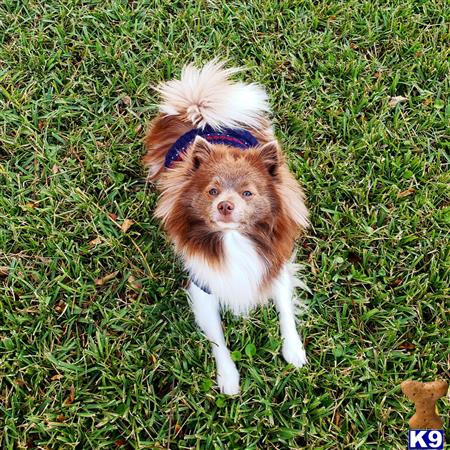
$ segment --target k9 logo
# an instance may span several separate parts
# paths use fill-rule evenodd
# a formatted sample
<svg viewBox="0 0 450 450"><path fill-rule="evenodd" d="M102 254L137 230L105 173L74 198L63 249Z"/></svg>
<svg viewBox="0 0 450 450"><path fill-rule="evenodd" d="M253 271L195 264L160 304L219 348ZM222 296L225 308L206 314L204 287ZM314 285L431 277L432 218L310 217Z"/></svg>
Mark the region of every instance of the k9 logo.
<svg viewBox="0 0 450 450"><path fill-rule="evenodd" d="M439 450L444 448L444 435L443 430L409 430L408 443L408 450L423 449L430 449Z"/></svg>

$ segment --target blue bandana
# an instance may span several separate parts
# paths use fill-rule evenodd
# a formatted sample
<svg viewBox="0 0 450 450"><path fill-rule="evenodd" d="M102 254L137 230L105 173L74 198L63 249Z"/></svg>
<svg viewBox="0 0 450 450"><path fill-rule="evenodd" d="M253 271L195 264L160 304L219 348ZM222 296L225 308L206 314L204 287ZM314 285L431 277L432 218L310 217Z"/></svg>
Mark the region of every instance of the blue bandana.
<svg viewBox="0 0 450 450"><path fill-rule="evenodd" d="M172 145L167 154L165 160L165 167L170 168L176 161L180 161L189 146L194 140L196 136L200 136L213 144L223 144L244 150L258 145L258 140L249 131L242 129L231 129L227 128L219 130L216 130L209 126L202 129L198 128L192 130L184 134Z"/></svg>

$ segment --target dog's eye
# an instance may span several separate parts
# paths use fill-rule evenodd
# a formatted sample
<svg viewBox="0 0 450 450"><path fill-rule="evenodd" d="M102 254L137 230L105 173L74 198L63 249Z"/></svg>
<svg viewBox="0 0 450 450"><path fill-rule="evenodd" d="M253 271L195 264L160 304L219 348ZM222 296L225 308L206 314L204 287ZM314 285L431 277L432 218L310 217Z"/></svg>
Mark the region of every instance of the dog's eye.
<svg viewBox="0 0 450 450"><path fill-rule="evenodd" d="M253 195L252 192L251 192L247 190L248 191L245 191L241 194L245 197L249 197Z"/></svg>
<svg viewBox="0 0 450 450"><path fill-rule="evenodd" d="M212 188L209 190L209 194L213 196L216 196L218 194L218 190L216 188Z"/></svg>

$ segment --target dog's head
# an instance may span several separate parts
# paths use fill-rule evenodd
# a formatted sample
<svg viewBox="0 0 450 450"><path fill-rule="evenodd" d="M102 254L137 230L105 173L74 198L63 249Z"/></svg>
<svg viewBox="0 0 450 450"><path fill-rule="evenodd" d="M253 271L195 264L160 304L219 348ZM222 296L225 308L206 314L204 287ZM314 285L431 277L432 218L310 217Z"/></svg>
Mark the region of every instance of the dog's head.
<svg viewBox="0 0 450 450"><path fill-rule="evenodd" d="M165 172L161 180L162 195L155 214L162 219L166 229L179 251L190 253L200 253L212 259L220 259L222 234L228 230L236 230L250 237L266 258L273 258L286 259L292 250L293 241L299 230L299 224L294 214L299 214L306 210L303 204L301 191L296 190L297 183L290 178L281 153L276 142L270 142L256 147L243 150L220 144L213 144L198 136L181 160ZM298 212L293 210L299 203Z"/></svg>
<svg viewBox="0 0 450 450"><path fill-rule="evenodd" d="M190 214L205 222L212 231L220 231L228 229L234 229L250 232L257 224L271 226L274 216L279 208L279 199L274 186L277 181L277 170L280 162L277 148L275 144L267 144L259 148L250 149L245 151L220 145L213 145L201 138L197 138L187 156L187 169L190 173L190 181L186 187L186 192L181 194L179 202Z"/></svg>

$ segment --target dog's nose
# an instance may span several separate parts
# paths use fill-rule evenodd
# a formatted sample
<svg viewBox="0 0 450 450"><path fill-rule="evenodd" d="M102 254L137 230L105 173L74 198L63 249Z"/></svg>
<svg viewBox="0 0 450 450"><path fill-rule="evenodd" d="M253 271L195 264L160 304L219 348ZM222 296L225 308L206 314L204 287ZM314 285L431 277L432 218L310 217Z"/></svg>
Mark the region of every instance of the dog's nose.
<svg viewBox="0 0 450 450"><path fill-rule="evenodd" d="M217 208L222 215L226 216L231 214L231 213L234 209L234 205L232 202L228 201L221 201L217 206Z"/></svg>

